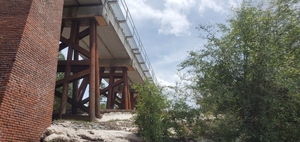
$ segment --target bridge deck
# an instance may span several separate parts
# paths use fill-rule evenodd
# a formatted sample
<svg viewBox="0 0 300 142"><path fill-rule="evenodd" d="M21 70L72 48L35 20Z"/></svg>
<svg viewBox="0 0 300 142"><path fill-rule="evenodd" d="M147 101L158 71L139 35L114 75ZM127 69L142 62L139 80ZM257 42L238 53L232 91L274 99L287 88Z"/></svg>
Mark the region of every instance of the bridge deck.
<svg viewBox="0 0 300 142"><path fill-rule="evenodd" d="M100 62L100 66L110 67L111 66L125 66L129 69L128 74L129 79L131 83L141 83L147 78L156 81L155 76L147 57L142 44L136 31L131 17L128 17L128 10L124 1L110 0L64 0L64 11L63 18L67 19L86 18L96 18L99 24L97 28L97 33L98 51ZM89 38L87 37L80 41L79 45L89 51ZM66 27L63 32L62 35L67 38L71 36L67 33L70 33L70 28ZM83 30L86 28L84 26L79 30ZM70 12L73 15L69 15Z"/></svg>

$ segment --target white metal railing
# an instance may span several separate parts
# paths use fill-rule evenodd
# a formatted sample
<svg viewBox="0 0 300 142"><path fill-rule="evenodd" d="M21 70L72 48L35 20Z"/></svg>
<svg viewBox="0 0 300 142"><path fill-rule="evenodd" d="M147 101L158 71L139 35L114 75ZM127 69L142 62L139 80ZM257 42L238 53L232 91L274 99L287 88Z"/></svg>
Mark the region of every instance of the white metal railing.
<svg viewBox="0 0 300 142"><path fill-rule="evenodd" d="M130 44L129 45L131 49L132 50L130 50L136 59L139 66L142 70L141 70L146 77L150 80L151 80L155 83L157 83L157 79L149 60L143 45L136 28L126 3L125 0L102 0L103 6L104 4L103 16L112 16L115 18L113 19L117 21L119 27L120 27L124 37L124 39L120 39L125 41L124 43Z"/></svg>

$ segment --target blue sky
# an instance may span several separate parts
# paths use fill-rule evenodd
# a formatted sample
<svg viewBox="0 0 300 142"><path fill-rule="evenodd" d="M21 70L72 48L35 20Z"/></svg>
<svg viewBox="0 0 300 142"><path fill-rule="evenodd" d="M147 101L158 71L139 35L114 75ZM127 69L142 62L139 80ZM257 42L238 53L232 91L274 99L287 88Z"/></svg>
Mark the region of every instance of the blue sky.
<svg viewBox="0 0 300 142"><path fill-rule="evenodd" d="M126 2L146 51L159 83L163 85L169 85L174 84L176 80L178 80L177 72L178 66L188 55L188 51L200 49L204 42L202 39L198 38L201 32L195 29L199 24L218 23L225 23L225 20L231 16L231 9L239 6L242 0L126 0Z"/></svg>

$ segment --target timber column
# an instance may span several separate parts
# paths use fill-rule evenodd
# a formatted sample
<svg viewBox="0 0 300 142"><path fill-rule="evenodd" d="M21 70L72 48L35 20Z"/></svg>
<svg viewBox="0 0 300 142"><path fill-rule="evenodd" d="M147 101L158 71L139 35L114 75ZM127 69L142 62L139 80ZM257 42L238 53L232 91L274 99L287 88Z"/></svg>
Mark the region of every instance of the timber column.
<svg viewBox="0 0 300 142"><path fill-rule="evenodd" d="M0 86L0 141L39 141L40 137L43 132L51 123L53 103L53 97L55 85L57 62L57 55L63 7L63 0L1 0L0 3Z"/></svg>

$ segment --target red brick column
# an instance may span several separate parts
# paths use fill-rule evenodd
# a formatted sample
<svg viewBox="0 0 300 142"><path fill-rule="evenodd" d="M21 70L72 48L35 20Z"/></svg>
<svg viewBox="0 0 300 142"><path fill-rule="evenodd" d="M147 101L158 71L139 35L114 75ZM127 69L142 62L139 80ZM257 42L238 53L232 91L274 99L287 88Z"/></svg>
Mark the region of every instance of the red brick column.
<svg viewBox="0 0 300 142"><path fill-rule="evenodd" d="M57 61L57 56L60 33L60 28L62 16L63 0L0 0L0 141L38 141L42 133L51 123L56 71Z"/></svg>

